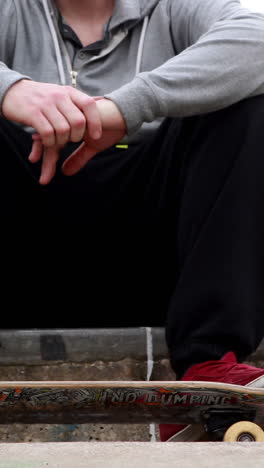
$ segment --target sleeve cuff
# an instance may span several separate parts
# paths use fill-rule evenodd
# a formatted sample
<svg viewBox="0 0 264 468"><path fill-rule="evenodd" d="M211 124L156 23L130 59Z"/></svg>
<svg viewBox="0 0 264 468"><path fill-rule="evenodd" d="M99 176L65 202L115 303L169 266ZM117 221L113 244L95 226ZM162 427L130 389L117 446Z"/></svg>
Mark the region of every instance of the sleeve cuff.
<svg viewBox="0 0 264 468"><path fill-rule="evenodd" d="M105 98L112 100L116 104L123 116L126 122L128 136L134 134L141 126L145 122L151 122L161 115L160 107L156 97L149 85L145 81L143 75L137 77L131 82L112 92L105 95Z"/></svg>

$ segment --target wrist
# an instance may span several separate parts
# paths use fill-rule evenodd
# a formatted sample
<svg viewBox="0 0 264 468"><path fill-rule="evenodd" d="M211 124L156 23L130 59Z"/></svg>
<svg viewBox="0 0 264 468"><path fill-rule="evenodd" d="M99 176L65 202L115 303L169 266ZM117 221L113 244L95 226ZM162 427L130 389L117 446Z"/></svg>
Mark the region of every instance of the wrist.
<svg viewBox="0 0 264 468"><path fill-rule="evenodd" d="M124 130L126 133L126 123L124 117L115 103L109 99L103 98L96 102L100 115L102 123L103 130Z"/></svg>

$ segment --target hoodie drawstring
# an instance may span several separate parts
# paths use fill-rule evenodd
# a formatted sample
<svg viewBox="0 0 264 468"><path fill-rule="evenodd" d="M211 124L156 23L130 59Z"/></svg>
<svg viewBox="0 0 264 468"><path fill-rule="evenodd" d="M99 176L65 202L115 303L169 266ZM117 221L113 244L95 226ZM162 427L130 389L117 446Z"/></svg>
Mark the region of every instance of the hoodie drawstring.
<svg viewBox="0 0 264 468"><path fill-rule="evenodd" d="M51 34L54 45L57 64L59 73L60 81L62 85L66 85L67 83L66 77L64 69L62 57L59 44L58 36L52 19L50 10L48 4L48 0L42 0L42 2L44 9L46 17Z"/></svg>
<svg viewBox="0 0 264 468"><path fill-rule="evenodd" d="M143 25L140 38L138 50L136 66L136 75L140 73L140 72L142 61L143 52L145 39L147 29L149 21L149 17L147 15L144 19Z"/></svg>

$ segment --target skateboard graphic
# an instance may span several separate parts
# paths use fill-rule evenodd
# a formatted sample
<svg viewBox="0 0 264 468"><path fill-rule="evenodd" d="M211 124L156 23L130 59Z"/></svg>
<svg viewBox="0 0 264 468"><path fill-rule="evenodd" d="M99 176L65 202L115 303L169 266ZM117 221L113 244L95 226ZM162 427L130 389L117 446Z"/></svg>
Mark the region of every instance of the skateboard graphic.
<svg viewBox="0 0 264 468"><path fill-rule="evenodd" d="M253 388L228 384L208 382L156 381L147 382L137 381L73 381L69 382L65 381L56 382L52 381L33 382L0 382L0 424L21 423L33 424L38 423L56 424L93 423L177 423L201 427L210 440L239 441L251 441L264 442L264 388Z"/></svg>

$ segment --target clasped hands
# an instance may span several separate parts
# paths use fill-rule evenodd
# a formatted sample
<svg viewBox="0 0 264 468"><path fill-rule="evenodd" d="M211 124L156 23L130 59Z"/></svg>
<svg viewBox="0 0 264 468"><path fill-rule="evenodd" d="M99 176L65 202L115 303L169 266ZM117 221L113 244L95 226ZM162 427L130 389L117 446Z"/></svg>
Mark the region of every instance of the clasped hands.
<svg viewBox="0 0 264 468"><path fill-rule="evenodd" d="M97 153L106 149L120 141L126 133L126 126L123 116L113 101L99 97L91 97L80 91L69 86L62 86L46 83L40 83L25 79L14 84L8 91L5 96L2 107L3 115L8 119L32 127L36 130L32 137L33 141L29 161L35 163L42 160L39 183L46 186L55 175L57 163L60 157L60 150L69 142L82 142L80 146L65 160L62 166L63 173L68 176L75 174Z"/></svg>

